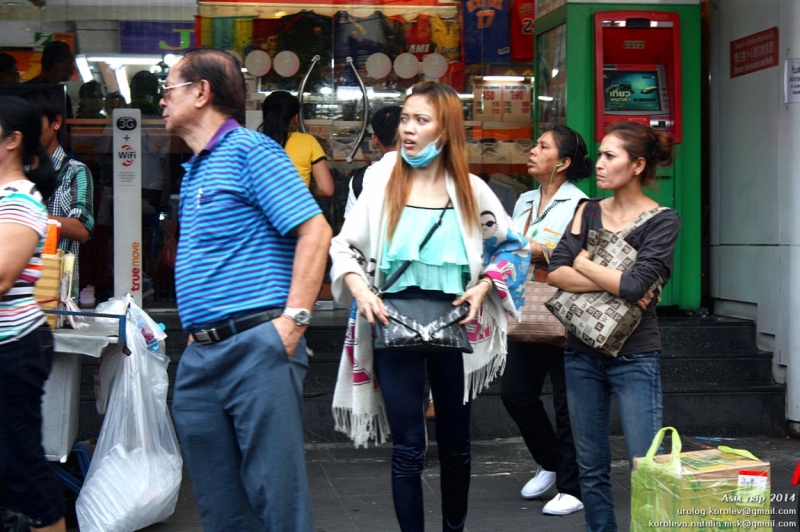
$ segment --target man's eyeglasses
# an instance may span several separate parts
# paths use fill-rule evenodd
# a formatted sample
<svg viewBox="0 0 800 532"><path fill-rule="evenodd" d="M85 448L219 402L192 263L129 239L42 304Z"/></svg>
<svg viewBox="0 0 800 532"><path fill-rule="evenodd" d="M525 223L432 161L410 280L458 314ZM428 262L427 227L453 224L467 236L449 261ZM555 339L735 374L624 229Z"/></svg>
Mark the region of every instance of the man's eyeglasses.
<svg viewBox="0 0 800 532"><path fill-rule="evenodd" d="M169 91L176 88L193 84L196 81L190 81L168 86L163 82L161 83L160 92L160 96L162 99L166 99Z"/></svg>

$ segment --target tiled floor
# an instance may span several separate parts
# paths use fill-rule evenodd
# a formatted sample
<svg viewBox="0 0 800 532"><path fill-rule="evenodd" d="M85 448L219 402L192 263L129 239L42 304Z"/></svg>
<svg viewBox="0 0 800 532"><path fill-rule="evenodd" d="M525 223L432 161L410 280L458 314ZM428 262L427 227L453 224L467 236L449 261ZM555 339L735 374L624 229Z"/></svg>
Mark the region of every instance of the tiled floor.
<svg viewBox="0 0 800 532"><path fill-rule="evenodd" d="M391 449L387 446L356 449L347 444L307 445L306 452L315 526L318 532L392 532L400 530L394 516L391 493L390 472ZM529 531L555 532L584 530L583 512L563 517L544 516L541 511L547 500L523 500L518 492L537 469L520 438L473 442L473 471L470 493L470 507L467 525L468 532L488 532ZM695 450L706 444L717 445L721 443L733 447L747 449L772 464L772 493L795 496L795 501L772 504L774 508L792 513L788 515L775 515L775 521L792 521L796 526L797 488L789 486L792 473L800 457L800 441L786 438L751 438L717 442L684 437L684 450ZM620 531L628 531L630 524L630 474L621 437L612 437L613 456L612 477L617 519ZM200 521L188 481L185 477L179 503L174 515L167 522L147 528L151 532L186 532L203 530ZM439 476L435 450L432 445L423 475L426 510L426 531L441 530L438 492ZM775 530L789 529L776 526Z"/></svg>

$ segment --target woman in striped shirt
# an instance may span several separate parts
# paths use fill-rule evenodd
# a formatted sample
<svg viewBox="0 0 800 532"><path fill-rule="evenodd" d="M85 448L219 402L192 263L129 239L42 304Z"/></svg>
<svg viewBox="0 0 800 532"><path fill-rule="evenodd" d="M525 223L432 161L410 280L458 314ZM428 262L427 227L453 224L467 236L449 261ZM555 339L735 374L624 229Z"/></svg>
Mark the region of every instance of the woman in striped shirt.
<svg viewBox="0 0 800 532"><path fill-rule="evenodd" d="M49 158L40 143L41 118L24 100L12 97L0 97L0 484L27 517L33 530L65 531L64 502L60 485L45 457L41 442L41 399L53 356L53 339L42 312L33 296L34 283L41 276L42 266L40 256L47 227L46 199L54 189L56 176ZM37 169L26 172L31 166Z"/></svg>

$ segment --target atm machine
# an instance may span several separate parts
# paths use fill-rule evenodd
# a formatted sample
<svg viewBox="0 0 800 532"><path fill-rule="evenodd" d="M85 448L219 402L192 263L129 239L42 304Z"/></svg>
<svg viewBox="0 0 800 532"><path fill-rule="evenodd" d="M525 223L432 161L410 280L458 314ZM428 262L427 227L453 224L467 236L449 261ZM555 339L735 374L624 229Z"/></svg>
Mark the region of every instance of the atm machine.
<svg viewBox="0 0 800 532"><path fill-rule="evenodd" d="M634 121L654 128L669 131L678 145L682 142L682 102L680 52L680 18L677 13L645 11L618 11L614 12L599 12L594 15L595 35L595 137L598 142L602 139L608 125L625 120Z"/></svg>
<svg viewBox="0 0 800 532"><path fill-rule="evenodd" d="M633 121L669 132L676 143L674 163L668 168L659 169L658 178L645 192L659 203L677 210L684 222L676 249L674 276L663 292L661 304L686 309L698 309L701 298L701 10L699 1L678 2L674 5L660 2L617 3L558 0L537 3L535 35L535 127L538 131L550 124L559 123L573 128L597 148L609 125L621 121ZM580 186L592 197L608 195L597 188L592 178Z"/></svg>

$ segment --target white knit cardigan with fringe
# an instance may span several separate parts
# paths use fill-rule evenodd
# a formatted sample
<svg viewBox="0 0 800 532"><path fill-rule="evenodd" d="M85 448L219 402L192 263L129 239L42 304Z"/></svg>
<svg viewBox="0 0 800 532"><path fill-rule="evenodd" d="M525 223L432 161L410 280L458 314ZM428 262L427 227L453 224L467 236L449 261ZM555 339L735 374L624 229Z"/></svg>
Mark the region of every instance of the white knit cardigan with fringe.
<svg viewBox="0 0 800 532"><path fill-rule="evenodd" d="M501 374L505 366L507 317L518 318L518 310L522 305L524 276L528 269L530 254L527 239L516 230L497 197L480 178L471 175L471 182L480 213L492 213L497 223L496 231L485 242L478 227L466 232L453 180L446 175L446 187L454 206L469 259L470 275L468 287L474 285L484 273L493 279L494 287L483 303L476 320L467 326L474 353L464 355L464 402L471 400L496 377ZM353 303L351 310L332 406L336 430L345 433L359 446L367 446L370 439L382 444L390 433L384 402L373 368L372 330L368 322L358 314ZM352 304L352 296L343 279L348 273L358 273L371 288L383 283L380 264L388 220L384 212L385 189L389 175L374 177L364 189L355 206L349 214L341 231L332 241L330 253L332 260L331 278L333 295L338 302L348 305Z"/></svg>

